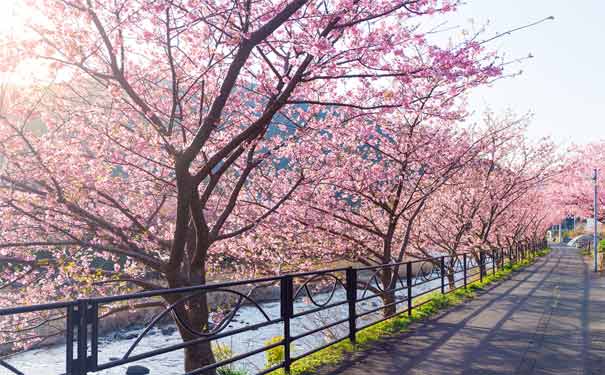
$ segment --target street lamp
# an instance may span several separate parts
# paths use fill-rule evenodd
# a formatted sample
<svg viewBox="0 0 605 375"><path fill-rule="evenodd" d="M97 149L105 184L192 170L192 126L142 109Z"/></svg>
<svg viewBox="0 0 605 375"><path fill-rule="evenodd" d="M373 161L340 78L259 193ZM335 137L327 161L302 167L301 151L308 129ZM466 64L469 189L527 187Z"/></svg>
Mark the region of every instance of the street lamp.
<svg viewBox="0 0 605 375"><path fill-rule="evenodd" d="M597 168L593 169L593 174L592 179L594 183L594 230L593 234L594 256L594 271L597 272L598 270L598 248L597 225L598 222L597 217Z"/></svg>

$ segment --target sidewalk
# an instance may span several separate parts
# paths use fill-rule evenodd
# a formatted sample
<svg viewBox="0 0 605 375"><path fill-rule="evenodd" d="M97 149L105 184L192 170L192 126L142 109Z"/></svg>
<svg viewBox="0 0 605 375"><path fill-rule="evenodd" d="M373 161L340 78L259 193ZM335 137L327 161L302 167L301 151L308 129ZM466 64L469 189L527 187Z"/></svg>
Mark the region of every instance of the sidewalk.
<svg viewBox="0 0 605 375"><path fill-rule="evenodd" d="M344 374L349 375L378 374L598 374L605 368L605 276L596 276L583 261L577 249L561 247L553 250L550 255L539 260L531 266L513 274L511 278L492 287L472 301L456 307L436 318L412 326L410 332L382 341L372 349L359 353L336 368L324 369L323 375Z"/></svg>

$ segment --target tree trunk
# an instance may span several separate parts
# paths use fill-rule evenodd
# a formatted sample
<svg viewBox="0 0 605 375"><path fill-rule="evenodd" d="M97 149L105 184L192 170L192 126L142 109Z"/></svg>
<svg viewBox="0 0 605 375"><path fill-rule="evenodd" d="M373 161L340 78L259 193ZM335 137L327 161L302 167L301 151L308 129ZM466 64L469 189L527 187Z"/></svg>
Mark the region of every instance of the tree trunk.
<svg viewBox="0 0 605 375"><path fill-rule="evenodd" d="M446 269L446 273L448 285L449 290L451 291L455 289L455 269L453 266L449 265L448 265Z"/></svg>
<svg viewBox="0 0 605 375"><path fill-rule="evenodd" d="M473 256L475 259L478 266L480 272L478 276L483 275L484 277L487 273L486 272L485 260L485 256L483 259L484 262L482 264L481 260L481 256L480 253L476 253L478 254L473 254Z"/></svg>
<svg viewBox="0 0 605 375"><path fill-rule="evenodd" d="M206 293L202 293L187 300L175 309L175 313L182 319L187 326L176 323L183 342L191 341L200 337L195 332L203 333L208 331L209 315ZM185 360L184 367L187 372L215 363L215 359L212 350L210 341L206 341L201 343L190 346L184 349ZM204 374L215 375L216 370L209 370ZM191 333L190 329L195 331Z"/></svg>
<svg viewBox="0 0 605 375"><path fill-rule="evenodd" d="M185 371L191 371L205 366L214 363L215 361L214 355L213 355L210 342L206 342L194 345L189 347L185 349ZM216 374L216 370L210 370L205 373L212 375Z"/></svg>
<svg viewBox="0 0 605 375"><path fill-rule="evenodd" d="M392 291L385 291L381 298L384 306L386 306L383 310L383 317L389 317L395 314L396 312L396 307L393 303L395 302L395 293ZM388 304L393 304L391 305Z"/></svg>
<svg viewBox="0 0 605 375"><path fill-rule="evenodd" d="M384 306L383 311L383 317L388 317L394 315L396 312L396 306L394 303L396 298L394 290L396 285L393 281L393 270L389 268L385 268L381 273L382 283L384 290L383 294L381 296L382 301Z"/></svg>
<svg viewBox="0 0 605 375"><path fill-rule="evenodd" d="M185 342L200 338L200 333L205 333L210 331L209 324L209 310L207 300L207 293L192 292L194 293L186 294L173 295L169 297L169 303L174 303L179 299L191 296L175 307L174 313L185 323L180 325L178 320L176 321L179 332L184 343ZM187 372L212 364L216 362L212 350L210 340L184 348L184 352L185 360L184 367ZM194 276L195 282L189 285L203 285L205 277L199 272L191 272L189 276ZM188 286L169 282L169 286L172 288ZM209 370L203 374L215 375L217 370Z"/></svg>
<svg viewBox="0 0 605 375"><path fill-rule="evenodd" d="M206 233L200 224L196 222L196 215L191 215L192 222L188 227L186 237L185 255L180 275L186 275L185 286L176 276L172 280L171 287L180 287L206 285L206 277L205 260L210 244ZM209 319L208 293L204 291L190 293L188 297L175 311L184 322L178 326L183 342L199 339L211 331ZM216 363L210 340L184 348L185 361L184 368L188 372ZM215 375L216 369L204 371L204 374ZM198 209L194 204L198 200L192 199L191 211ZM195 192L193 198L197 197Z"/></svg>

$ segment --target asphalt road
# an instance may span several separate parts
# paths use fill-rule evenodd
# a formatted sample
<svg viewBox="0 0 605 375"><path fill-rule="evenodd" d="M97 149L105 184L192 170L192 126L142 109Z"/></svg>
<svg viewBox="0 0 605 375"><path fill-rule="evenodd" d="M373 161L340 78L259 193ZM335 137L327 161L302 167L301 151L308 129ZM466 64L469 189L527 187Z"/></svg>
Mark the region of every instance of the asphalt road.
<svg viewBox="0 0 605 375"><path fill-rule="evenodd" d="M511 278L498 283L476 298L430 320L413 325L411 331L382 341L369 350L356 354L337 367L327 368L320 373L327 375L399 374L605 374L605 275L600 276L591 271L576 249L559 247L529 267L513 274Z"/></svg>

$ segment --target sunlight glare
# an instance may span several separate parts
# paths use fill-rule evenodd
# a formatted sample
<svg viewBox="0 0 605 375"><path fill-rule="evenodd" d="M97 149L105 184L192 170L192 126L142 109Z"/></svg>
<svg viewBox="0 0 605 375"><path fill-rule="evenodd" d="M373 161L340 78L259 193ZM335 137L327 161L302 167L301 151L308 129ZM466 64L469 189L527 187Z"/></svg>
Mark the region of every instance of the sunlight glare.
<svg viewBox="0 0 605 375"><path fill-rule="evenodd" d="M2 10L0 13L0 39L5 44L0 46L2 56L11 56L15 54L10 44L10 41L16 39L20 36L28 33L26 25L34 15L27 7L24 0L0 0L2 3ZM0 73L0 80L4 83L9 83L13 85L30 85L40 80L48 80L48 70L45 63L40 61L27 60L25 61L18 61L14 71Z"/></svg>

